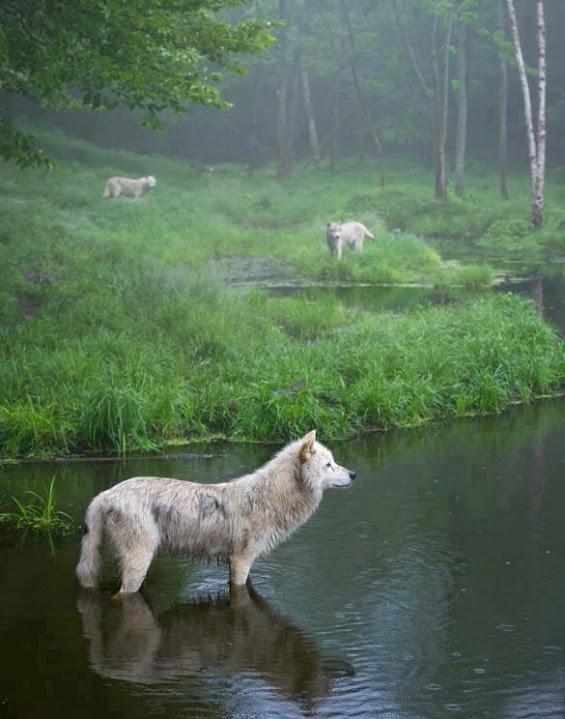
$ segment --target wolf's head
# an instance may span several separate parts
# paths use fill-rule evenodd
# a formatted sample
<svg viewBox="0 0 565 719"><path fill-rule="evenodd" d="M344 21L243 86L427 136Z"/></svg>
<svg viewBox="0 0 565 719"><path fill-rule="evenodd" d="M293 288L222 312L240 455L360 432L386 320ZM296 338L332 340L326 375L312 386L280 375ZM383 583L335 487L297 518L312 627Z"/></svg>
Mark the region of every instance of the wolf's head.
<svg viewBox="0 0 565 719"><path fill-rule="evenodd" d="M330 450L316 440L316 431L312 430L298 442L298 459L301 466L302 478L314 489L342 488L350 486L355 478L356 473L337 464Z"/></svg>
<svg viewBox="0 0 565 719"><path fill-rule="evenodd" d="M153 176L148 176L144 178L146 187L150 189L154 188L156 184L156 178Z"/></svg>
<svg viewBox="0 0 565 719"><path fill-rule="evenodd" d="M328 240L332 240L335 241L339 240L341 232L341 224L336 222L328 222L326 228L326 233Z"/></svg>

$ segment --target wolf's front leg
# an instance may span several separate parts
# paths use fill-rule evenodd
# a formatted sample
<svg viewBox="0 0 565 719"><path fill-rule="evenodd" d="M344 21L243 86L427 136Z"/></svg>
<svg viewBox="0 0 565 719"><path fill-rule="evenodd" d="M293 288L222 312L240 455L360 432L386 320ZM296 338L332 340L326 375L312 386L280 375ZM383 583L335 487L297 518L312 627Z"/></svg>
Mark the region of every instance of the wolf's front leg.
<svg viewBox="0 0 565 719"><path fill-rule="evenodd" d="M246 585L253 560L249 557L241 555L232 555L229 560L230 568L230 584L237 586L241 586Z"/></svg>

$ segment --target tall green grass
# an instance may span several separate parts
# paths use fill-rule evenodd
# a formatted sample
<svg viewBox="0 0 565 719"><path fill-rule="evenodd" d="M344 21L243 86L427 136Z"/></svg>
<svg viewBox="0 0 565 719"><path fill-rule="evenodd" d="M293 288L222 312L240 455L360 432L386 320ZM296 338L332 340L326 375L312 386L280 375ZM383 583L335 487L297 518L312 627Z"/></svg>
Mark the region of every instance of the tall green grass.
<svg viewBox="0 0 565 719"><path fill-rule="evenodd" d="M35 532L60 533L66 533L72 530L74 526L72 517L61 510L57 509L55 490L55 480L53 479L42 494L29 490L25 492L25 499L18 499L12 496L12 502L15 510L6 512L0 512L0 527L14 528L20 530L30 530Z"/></svg>
<svg viewBox="0 0 565 719"><path fill-rule="evenodd" d="M258 291L241 293L196 281L170 293L169 302L129 303L127 298L109 296L106 302L127 309L128 327L124 328L116 311L117 326L94 327L74 321L75 307L4 332L0 368L5 379L0 411L0 443L4 455L15 456L106 450L125 453L134 448L150 449L163 445L167 440L194 439L216 434L236 439L283 440L316 426L326 438L342 437L359 431L413 425L440 418L502 411L512 403L560 392L565 374L565 353L562 341L538 316L528 301L512 296L487 297L459 307L428 307L404 314L372 314L346 308L334 302L327 305L294 298L275 300Z"/></svg>
<svg viewBox="0 0 565 719"><path fill-rule="evenodd" d="M251 179L237 168L219 167L206 173L174 160L105 152L52 134L53 150L67 157L53 173L15 173L13 167L0 166L0 377L0 452L4 457L39 456L97 451L127 452L217 434L234 439L283 440L316 426L326 438L342 437L357 431L417 424L444 417L501 411L511 403L562 391L565 364L563 343L524 300L513 297L485 297L458 307L422 309L404 314L370 314L327 299L273 298L258 290L242 291L225 286L225 269L243 267L248 274L258 267L282 281L302 275L330 280L480 286L491 282L489 267L447 266L436 251L414 235L395 232L384 201L364 168L347 167L335 177L319 169L304 169L290 186L281 186L268 168ZM355 216L375 230L376 237L359 256L348 252L341 263L333 262L325 245L325 221ZM136 175L154 173L159 181L154 193L138 201L106 201L100 197L106 176L125 173ZM25 278L32 268L46 281L32 284ZM88 166L69 159L78 153ZM412 200L407 189L404 205Z"/></svg>

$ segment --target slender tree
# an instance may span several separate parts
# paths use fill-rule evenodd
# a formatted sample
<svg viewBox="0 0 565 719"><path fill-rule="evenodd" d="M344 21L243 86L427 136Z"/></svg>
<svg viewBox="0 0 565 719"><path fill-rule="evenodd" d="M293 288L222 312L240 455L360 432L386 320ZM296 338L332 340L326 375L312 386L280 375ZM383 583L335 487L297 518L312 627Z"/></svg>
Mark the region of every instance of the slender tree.
<svg viewBox="0 0 565 719"><path fill-rule="evenodd" d="M304 112L306 119L311 155L311 162L316 164L320 162L321 156L319 139L316 119L312 101L310 81L310 73L305 48L305 41L308 34L308 17L309 5L305 1L300 26L300 40L301 44L300 63L300 80L302 93Z"/></svg>
<svg viewBox="0 0 565 719"><path fill-rule="evenodd" d="M511 32L523 95L525 120L527 132L530 173L531 201L531 221L534 228L540 228L543 222L545 177L546 143L546 33L543 0L536 0L537 26L538 60L537 86L538 90L538 108L537 125L534 121L530 91L526 67L523 55L514 0L507 0L507 6L510 19Z"/></svg>
<svg viewBox="0 0 565 719"><path fill-rule="evenodd" d="M404 24L401 19L396 0L391 0L392 10L403 39L411 65L423 94L429 113L435 156L435 194L438 199L447 199L447 176L446 161L447 155L449 84L451 40L454 18L453 6L450 1L438 5L432 4L433 15L432 42L431 50L432 58L433 80L431 86L426 79L416 56ZM446 14L446 23L441 64L439 57L438 37L440 26L440 21Z"/></svg>
<svg viewBox="0 0 565 719"><path fill-rule="evenodd" d="M317 126L311 96L309 72L302 55L300 72L304 107L307 122L309 139L311 151L311 161L316 164L320 162L321 157Z"/></svg>
<svg viewBox="0 0 565 719"><path fill-rule="evenodd" d="M279 82L278 91L278 157L277 174L281 180L286 181L290 178L293 168L293 153L291 133L290 103L291 85L291 68L292 64L289 58L289 44L288 40L289 24L289 15L288 0L279 0L279 16L283 24L279 32L278 49Z"/></svg>
<svg viewBox="0 0 565 719"><path fill-rule="evenodd" d="M455 192L460 197L464 196L465 165L466 151L467 127L468 102L467 89L467 23L463 20L459 22L458 33L457 90L457 122L455 156Z"/></svg>
<svg viewBox="0 0 565 719"><path fill-rule="evenodd" d="M348 59L357 101L362 114L366 122L378 158L380 175L380 183L381 187L385 187L385 173L383 147L381 138L361 89L355 56L355 41L346 0L341 0L340 4L342 21L347 38Z"/></svg>
<svg viewBox="0 0 565 719"><path fill-rule="evenodd" d="M508 67L502 46L499 51L499 79L498 102L498 152L499 174L499 185L501 194L504 199L509 199L508 180L507 122L508 109ZM499 0L498 5L498 31L501 38L505 38L505 25L504 4L505 0Z"/></svg>
<svg viewBox="0 0 565 719"><path fill-rule="evenodd" d="M434 15L434 26L432 34L432 57L434 73L434 93L436 140L435 144L436 158L436 198L445 200L447 196L447 147L448 125L449 83L451 39L453 24L453 12L450 6L448 14L446 34L443 46L443 61L441 71L438 58L437 37L439 22L439 14Z"/></svg>

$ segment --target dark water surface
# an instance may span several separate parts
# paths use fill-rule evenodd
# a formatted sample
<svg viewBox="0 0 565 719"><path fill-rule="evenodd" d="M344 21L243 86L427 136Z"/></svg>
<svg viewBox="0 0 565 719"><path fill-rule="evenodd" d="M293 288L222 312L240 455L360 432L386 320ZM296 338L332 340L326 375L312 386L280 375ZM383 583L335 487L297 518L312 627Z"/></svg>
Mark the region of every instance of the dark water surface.
<svg viewBox="0 0 565 719"><path fill-rule="evenodd" d="M148 575L147 594L119 603L112 600L112 578L102 593L81 593L72 574L78 553L79 535L49 544L32 537L0 540L0 716L24 718L155 717L228 718L299 717L385 717L389 719L434 719L456 715L471 719L565 717L565 403L547 403L499 417L381 435L333 445L337 460L359 472L352 490L327 492L317 515L288 542L253 568L254 590L227 597L225 569L161 557ZM61 507L79 519L91 497L111 484L136 474L159 474L212 483L252 470L271 455L273 447L215 445L201 449L213 457L115 462L22 465L0 468L0 491L21 496L25 489L41 490L54 476Z"/></svg>
<svg viewBox="0 0 565 719"><path fill-rule="evenodd" d="M366 310L380 312L401 312L419 305L453 304L474 296L482 296L491 290L478 291L460 288L441 289L409 286L387 287L364 285L331 287L315 286L308 287L292 286L279 286L267 288L273 296L300 296L313 300L334 299L348 306L356 306ZM534 300L544 317L565 334L565 275L562 269L546 268L547 272L534 274L519 280L502 282L493 289L497 292L513 292L529 297Z"/></svg>

